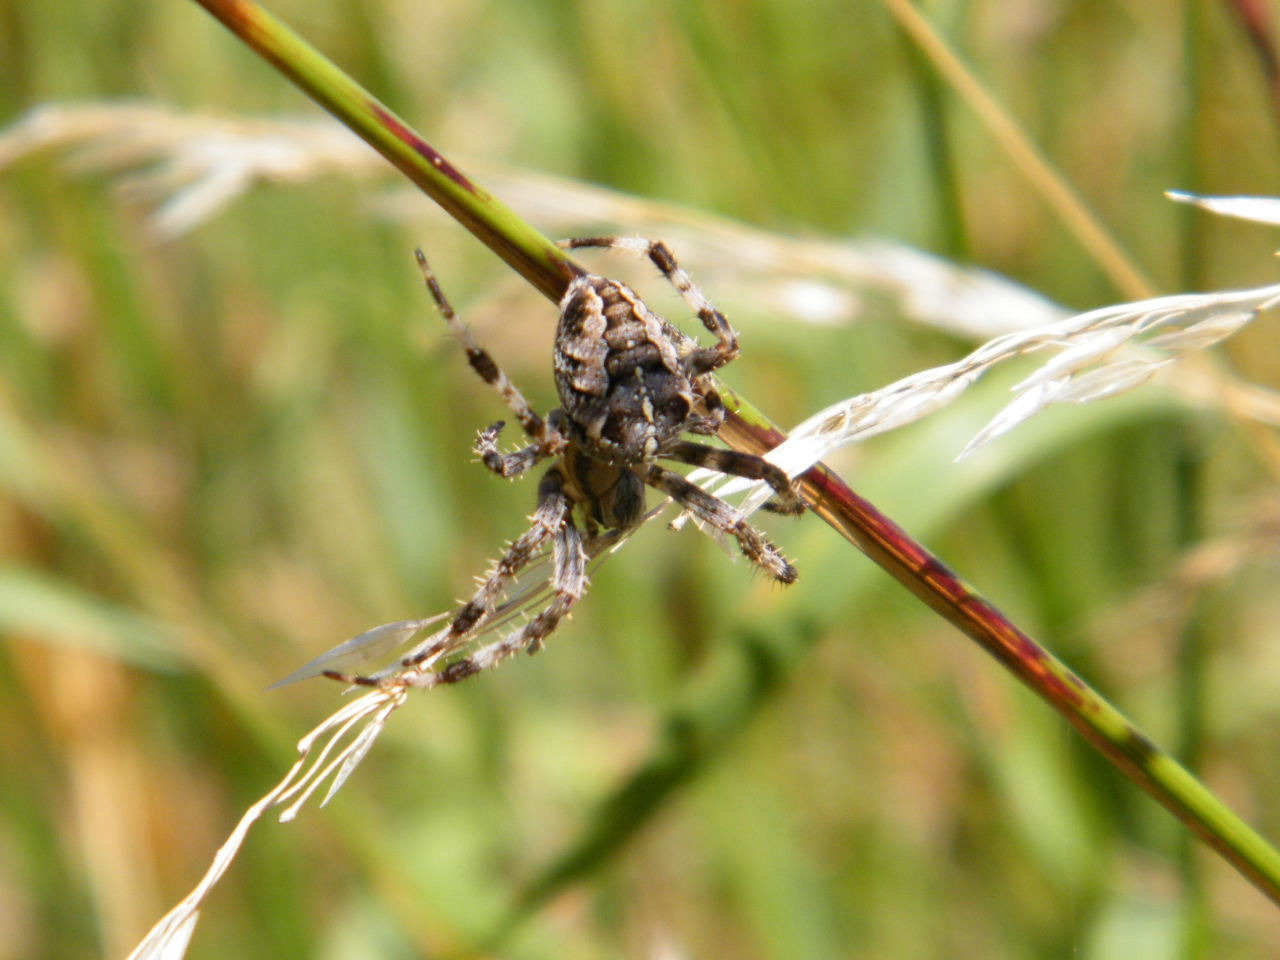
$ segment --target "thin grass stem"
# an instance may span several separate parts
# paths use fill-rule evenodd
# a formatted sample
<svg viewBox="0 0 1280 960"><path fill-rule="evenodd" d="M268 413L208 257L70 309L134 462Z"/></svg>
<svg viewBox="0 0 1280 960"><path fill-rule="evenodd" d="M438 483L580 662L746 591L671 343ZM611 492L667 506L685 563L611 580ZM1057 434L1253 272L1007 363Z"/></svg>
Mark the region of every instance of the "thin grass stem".
<svg viewBox="0 0 1280 960"><path fill-rule="evenodd" d="M976 114L993 138L1086 250L1090 252L1115 285L1127 299L1137 300L1151 297L1155 288L1143 272L1121 248L1087 207L1082 199L938 34L929 21L909 0L880 0L900 26Z"/></svg>
<svg viewBox="0 0 1280 960"><path fill-rule="evenodd" d="M1178 817L1271 899L1280 904L1280 854L1184 768L1139 731L1133 723L1047 651L1043 649L826 467L818 464L800 479L808 502L820 516L943 617L964 632L1062 714L1101 753ZM546 239L464 175L395 115L258 5L244 0L197 0L226 26L370 144L547 296L557 301L578 267ZM946 49L907 0L883 0L963 95L975 103L1022 168L1031 173L1063 220L1100 259L1117 285L1135 298L1148 294L1148 283L1086 211L1080 201ZM734 448L763 454L786 437L744 399L725 393L732 414L720 436Z"/></svg>

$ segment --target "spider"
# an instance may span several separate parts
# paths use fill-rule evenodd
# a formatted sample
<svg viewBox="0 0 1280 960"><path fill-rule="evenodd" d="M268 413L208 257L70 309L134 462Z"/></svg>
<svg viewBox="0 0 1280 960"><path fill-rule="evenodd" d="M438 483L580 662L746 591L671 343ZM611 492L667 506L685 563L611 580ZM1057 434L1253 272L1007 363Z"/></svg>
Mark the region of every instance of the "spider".
<svg viewBox="0 0 1280 960"><path fill-rule="evenodd" d="M682 439L682 434L714 435L726 418L724 403L712 383L712 374L739 355L737 335L724 316L700 292L664 243L633 238L590 237L560 241L561 247L621 249L646 254L717 340L705 348L649 309L636 293L619 281L586 272L573 279L562 299L554 347L554 372L561 406L543 418L458 319L421 250L414 251L424 280L442 316L476 373L504 399L531 443L505 455L498 450L501 420L480 431L474 448L484 466L502 477L517 477L548 458L556 461L540 478L531 528L515 540L448 624L388 674L365 677L325 670L328 677L357 685L431 686L459 681L522 649L535 653L585 592L587 560L643 521L646 484L678 502L698 521L736 539L744 555L777 581L788 585L798 578L793 565L731 506L658 462L669 460L769 483L776 495L770 506L779 512L799 514L805 508L784 471L760 457ZM499 602L518 576L549 542L553 566L550 602L519 630L437 670L422 670L500 620Z"/></svg>

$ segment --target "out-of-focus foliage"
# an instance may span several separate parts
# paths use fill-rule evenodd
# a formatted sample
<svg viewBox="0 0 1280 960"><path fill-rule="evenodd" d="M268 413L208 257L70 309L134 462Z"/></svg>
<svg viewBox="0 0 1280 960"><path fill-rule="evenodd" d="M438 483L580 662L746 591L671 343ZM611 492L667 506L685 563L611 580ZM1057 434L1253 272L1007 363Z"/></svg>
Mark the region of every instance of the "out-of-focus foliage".
<svg viewBox="0 0 1280 960"><path fill-rule="evenodd" d="M443 610L525 522L535 484L502 484L469 460L472 433L504 412L459 356L418 285L410 249L423 244L463 316L541 408L553 399L547 352L554 314L460 229L433 215L386 220L386 183L336 178L256 192L190 235L160 243L110 185L44 157L0 173L0 959L120 955L192 884L238 813L289 766L294 738L337 704L338 688L317 681L269 694L262 688L325 648L372 625ZM493 949L501 957L1003 957L1274 956L1280 941L1276 910L1078 742L1060 720L825 529L811 520L768 522L803 577L783 592L694 532L648 527L598 571L587 599L541 655L411 703L329 808L257 833L206 911L192 957L415 956L457 951L484 940L552 865L591 868ZM447 151L582 179L787 233L841 238L875 234L1002 272L1072 308L1091 309L1121 296L875 4L767 2L290 2L272 7ZM1001 404L1008 378L982 385L933 419L864 445L834 465L1197 769L1266 834L1280 836L1279 655L1273 437L1140 395L1041 416L958 467L950 459ZM1165 292L1269 283L1275 232L1170 205L1162 190L1278 194L1277 118L1251 50L1222 5L1021 3L930 4L945 35ZM57 0L0 7L0 123L45 100L139 98L230 114L307 113L300 95L192 4L100 5ZM973 345L904 322L887 302L852 326L784 323L704 254L687 266L741 329L745 356L725 376L784 425L833 401L964 354ZM1249 380L1280 381L1274 321L1263 317L1222 352ZM606 841L628 815L653 818L621 851ZM635 224L585 220L572 232L635 231ZM677 302L655 282L652 303L679 317Z"/></svg>

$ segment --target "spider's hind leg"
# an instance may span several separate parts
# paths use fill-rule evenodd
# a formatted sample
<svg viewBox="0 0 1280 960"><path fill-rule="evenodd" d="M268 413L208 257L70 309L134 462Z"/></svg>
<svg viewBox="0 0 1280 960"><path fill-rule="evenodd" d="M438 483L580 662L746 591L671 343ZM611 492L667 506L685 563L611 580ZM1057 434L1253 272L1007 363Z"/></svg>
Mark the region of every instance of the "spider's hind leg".
<svg viewBox="0 0 1280 960"><path fill-rule="evenodd" d="M656 464L648 463L634 469L645 482L671 497L693 513L696 518L736 538L744 555L780 582L787 584L794 583L798 576L795 568L772 543L746 522L736 510L725 502L701 489L681 476Z"/></svg>
<svg viewBox="0 0 1280 960"><path fill-rule="evenodd" d="M530 460L527 464L512 472L505 472L496 465L501 456L493 445L500 426L494 426L483 432L477 442L477 450L487 466L504 476L513 476L545 457L557 454L566 446L567 440L554 424L534 411L521 392L496 363L488 352L478 344L456 314L435 277L421 249L416 249L415 254L424 282L455 339L466 352L471 366L482 379L493 387L508 405L527 434L535 443L516 455L517 461ZM492 456L486 455L492 445Z"/></svg>
<svg viewBox="0 0 1280 960"><path fill-rule="evenodd" d="M597 248L626 250L647 256L695 312L707 330L716 336L718 343L713 347L695 348L685 359L690 374L696 376L711 372L735 359L740 352L736 333L725 317L706 297L678 263L669 247L663 242L634 237L596 236L559 241L558 245L568 249Z"/></svg>
<svg viewBox="0 0 1280 960"><path fill-rule="evenodd" d="M677 441L661 453L663 457L685 463L752 480L765 480L778 495L766 505L766 509L785 515L798 515L803 513L806 507L787 475L781 468L759 456L739 451L723 449L688 441Z"/></svg>

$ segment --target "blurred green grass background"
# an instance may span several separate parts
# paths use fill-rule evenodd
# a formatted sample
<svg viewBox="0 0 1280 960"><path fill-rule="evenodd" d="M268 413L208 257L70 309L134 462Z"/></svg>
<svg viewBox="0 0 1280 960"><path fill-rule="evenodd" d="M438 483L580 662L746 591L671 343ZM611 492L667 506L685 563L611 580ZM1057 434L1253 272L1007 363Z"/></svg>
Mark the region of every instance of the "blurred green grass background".
<svg viewBox="0 0 1280 960"><path fill-rule="evenodd" d="M235 818L292 762L292 741L338 703L338 688L317 682L266 694L262 688L327 647L374 624L443 610L525 522L534 484L499 482L470 461L473 431L503 414L434 318L408 251L425 246L461 314L543 410L553 398L546 351L555 316L462 230L435 216L376 217L388 183L330 179L254 193L188 236L161 243L109 183L43 156L0 175L0 933L0 957L120 956L194 883ZM191 957L456 957L490 935L511 903L610 811L621 784L653 818L625 848L587 857L591 870L490 951L498 957L1269 957L1280 949L1277 912L976 650L814 520L762 521L801 568L801 583L779 591L695 533L648 527L600 570L586 600L540 656L421 698L400 714L337 800L286 828L262 825L206 909ZM1123 298L876 4L820 2L289 2L271 7L446 151L543 171L805 237L886 236L992 269L1079 310ZM995 378L935 418L836 459L844 475L1124 708L1266 834L1280 837L1280 637L1277 630L1273 438L1146 393L1088 409L1049 411L961 467L949 461L1001 402L1010 378ZM1276 233L1171 206L1163 189L1276 194L1276 114L1256 58L1225 4L1019 2L929 5L944 33L1164 292L1269 283ZM46 101L127 98L244 115L318 113L194 4L0 4L0 121ZM785 425L839 399L965 353L970 343L902 322L892 303L872 303L857 326L784 324L742 290L716 284L715 264L689 265L743 334L744 356L724 377ZM1243 376L1267 384L1280 378L1274 319L1263 318L1222 351ZM691 711L721 725L685 754L676 749ZM639 781L674 749L683 766ZM589 221L573 232L638 229Z"/></svg>

